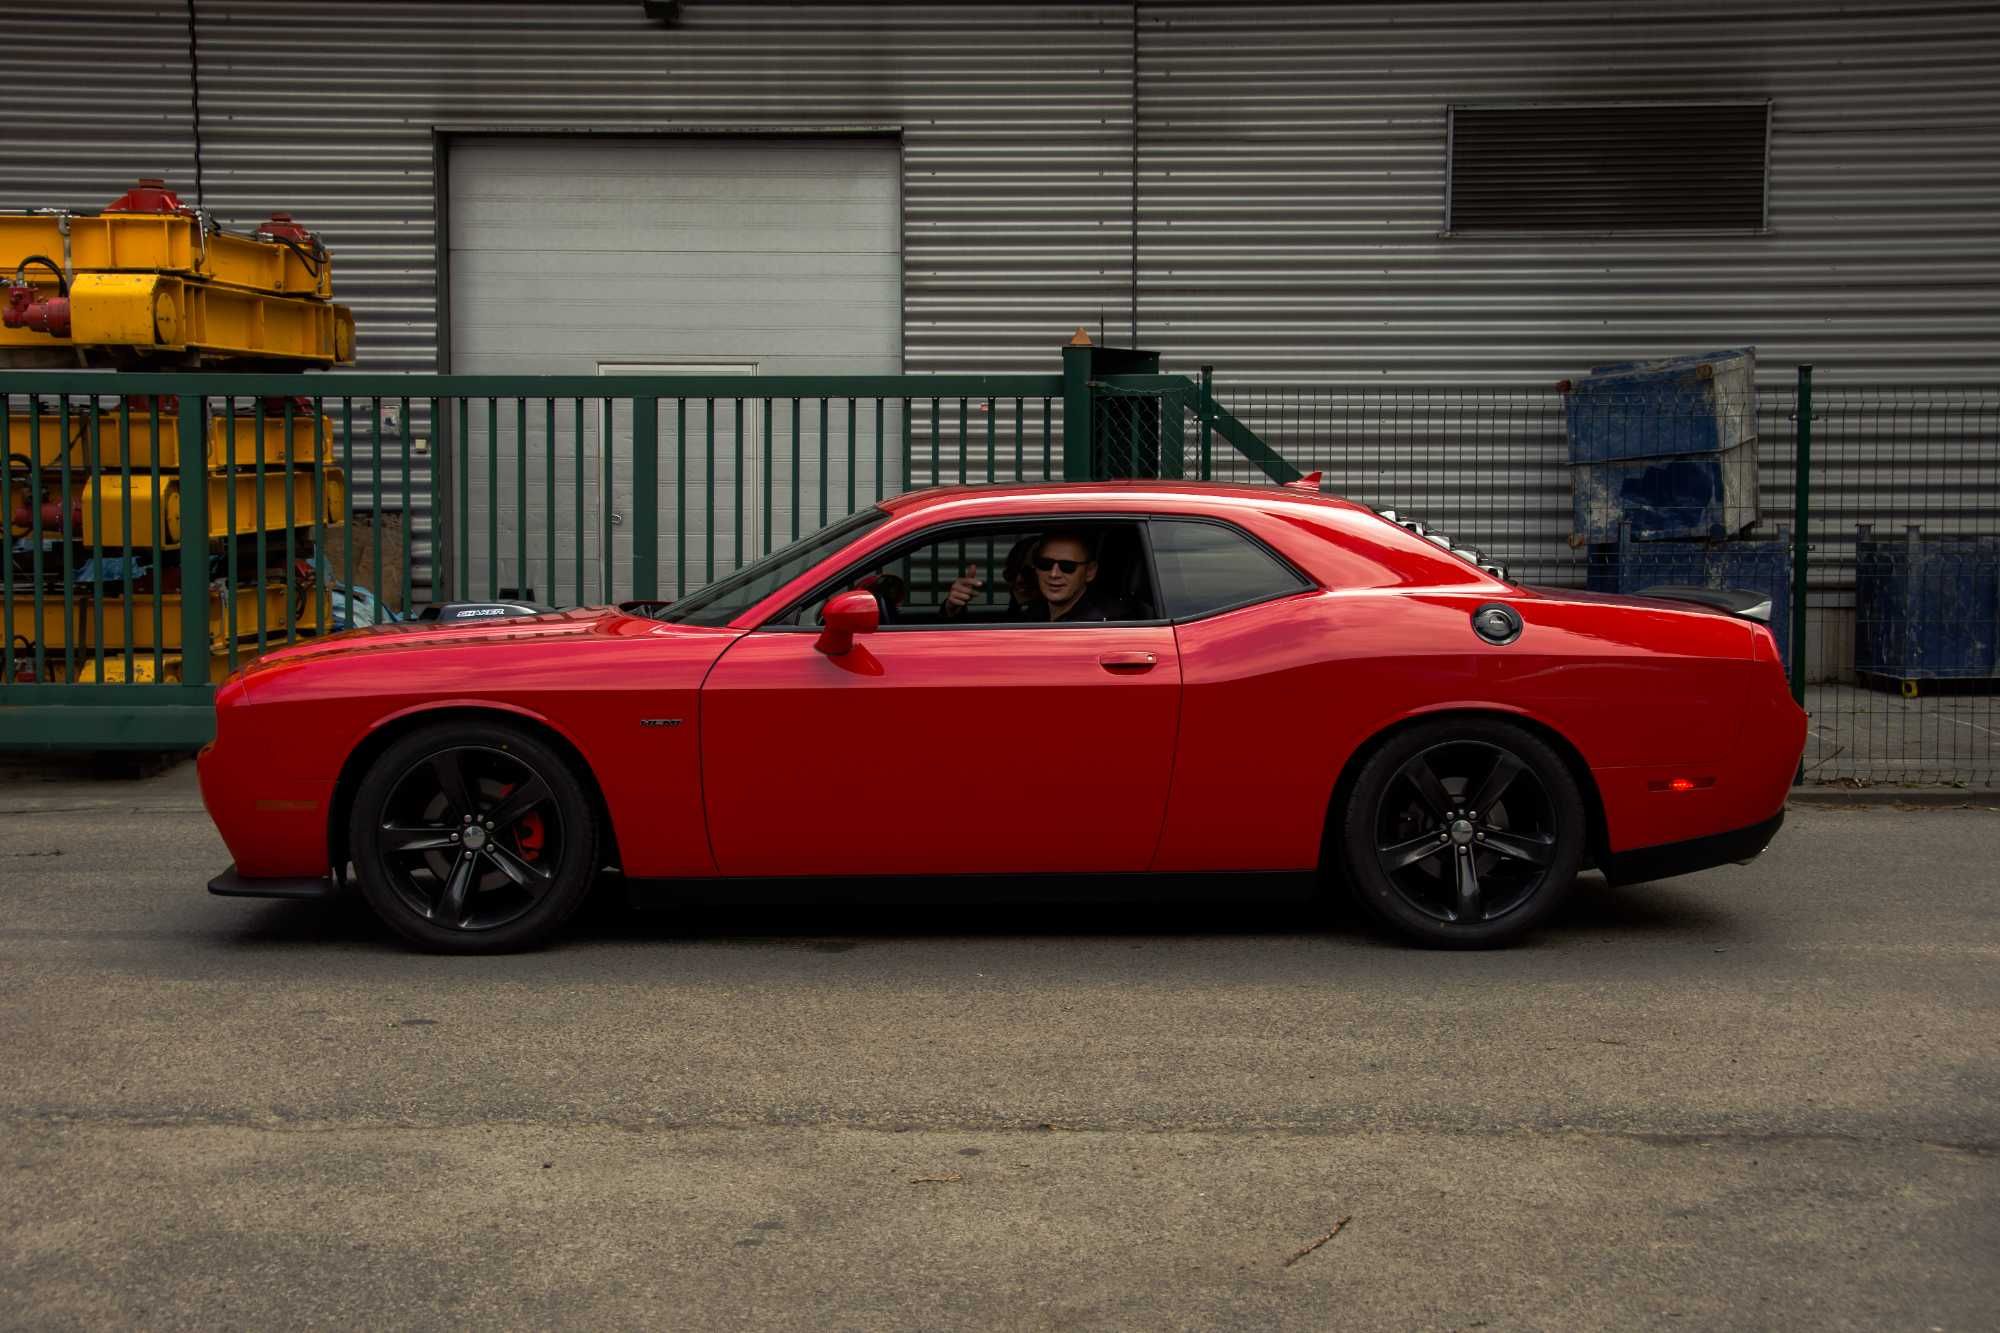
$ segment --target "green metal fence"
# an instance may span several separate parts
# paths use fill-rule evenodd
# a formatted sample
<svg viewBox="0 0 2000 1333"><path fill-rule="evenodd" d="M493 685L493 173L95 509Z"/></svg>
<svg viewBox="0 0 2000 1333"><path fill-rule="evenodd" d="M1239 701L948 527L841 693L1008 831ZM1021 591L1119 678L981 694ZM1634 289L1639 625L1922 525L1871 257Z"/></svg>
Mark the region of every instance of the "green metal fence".
<svg viewBox="0 0 2000 1333"><path fill-rule="evenodd" d="M8 468L0 476L0 511L9 518L0 655L0 748L185 747L212 734L212 685L233 667L273 646L449 598L520 597L556 605L674 597L860 506L912 487L1060 476L1062 376L531 377L0 372Z"/></svg>
<svg viewBox="0 0 2000 1333"><path fill-rule="evenodd" d="M1088 349L1069 348L1061 375L757 377L124 374L0 371L7 459L0 498L10 529L0 600L8 615L0 657L0 747L186 747L210 735L213 683L269 647L442 599L517 597L559 606L676 597L860 506L916 486L1136 476L1281 483L1318 470L1324 489L1440 528L1528 582L1632 591L1642 584L1765 581L1785 606L1774 625L1813 721L1806 780L1989 783L2000 779L1999 638L2000 389L1808 385L1759 395L1724 426L1753 444L1737 494L1679 536L1600 521L1569 457L1577 416L1560 391L1215 384L1214 375L1100 374ZM1686 424L1665 404L1622 424L1639 442L1676 435Z"/></svg>

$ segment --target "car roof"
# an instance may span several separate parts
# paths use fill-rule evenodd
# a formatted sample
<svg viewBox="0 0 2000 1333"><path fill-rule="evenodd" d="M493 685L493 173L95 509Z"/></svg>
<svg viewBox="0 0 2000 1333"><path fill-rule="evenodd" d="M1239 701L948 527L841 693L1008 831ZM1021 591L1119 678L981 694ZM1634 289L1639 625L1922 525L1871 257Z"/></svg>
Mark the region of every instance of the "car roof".
<svg viewBox="0 0 2000 1333"><path fill-rule="evenodd" d="M1307 507L1369 513L1365 507L1335 496L1273 485L1253 486L1230 483L1132 480L1078 483L1050 482L1008 485L944 486L908 492L881 501L879 507L900 518L928 510L973 502L982 507L987 503L1033 500L1037 509L1060 511L1067 508L1086 509L1112 501L1141 504L1167 502L1176 510L1220 512L1240 508Z"/></svg>

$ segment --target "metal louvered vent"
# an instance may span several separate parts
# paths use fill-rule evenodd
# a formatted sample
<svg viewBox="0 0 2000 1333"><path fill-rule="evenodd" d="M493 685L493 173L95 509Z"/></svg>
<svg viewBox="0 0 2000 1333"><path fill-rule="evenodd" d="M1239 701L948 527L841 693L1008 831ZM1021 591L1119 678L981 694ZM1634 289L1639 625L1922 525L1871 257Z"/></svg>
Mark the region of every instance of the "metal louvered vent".
<svg viewBox="0 0 2000 1333"><path fill-rule="evenodd" d="M1446 228L1455 234L1524 230L1602 231L1759 230L1765 226L1769 101L1742 103L1658 104L1588 104L1450 108Z"/></svg>

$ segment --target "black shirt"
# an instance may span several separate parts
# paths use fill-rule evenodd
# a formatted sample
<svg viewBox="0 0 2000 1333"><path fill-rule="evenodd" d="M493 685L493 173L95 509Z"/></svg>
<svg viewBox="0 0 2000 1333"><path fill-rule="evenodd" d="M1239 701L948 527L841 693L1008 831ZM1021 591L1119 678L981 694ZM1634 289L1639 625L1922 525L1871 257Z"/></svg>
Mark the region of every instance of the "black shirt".
<svg viewBox="0 0 2000 1333"><path fill-rule="evenodd" d="M1096 596L1092 589L1086 588L1082 595L1060 619L1061 623L1105 622L1113 619L1111 612ZM1037 601L1023 611L1021 619L1037 622L1048 622L1058 619L1050 614L1050 605L1045 601Z"/></svg>

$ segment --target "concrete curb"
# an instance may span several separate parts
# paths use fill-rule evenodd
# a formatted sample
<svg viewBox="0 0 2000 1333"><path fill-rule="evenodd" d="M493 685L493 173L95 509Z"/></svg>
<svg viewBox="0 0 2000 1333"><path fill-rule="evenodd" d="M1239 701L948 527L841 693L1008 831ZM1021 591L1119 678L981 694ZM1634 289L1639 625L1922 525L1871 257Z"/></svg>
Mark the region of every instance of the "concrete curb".
<svg viewBox="0 0 2000 1333"><path fill-rule="evenodd" d="M1840 808L1892 805L1950 808L1973 807L2000 808L2000 790L1930 787L1876 787L1858 788L1827 786L1794 788L1788 795L1787 805Z"/></svg>

